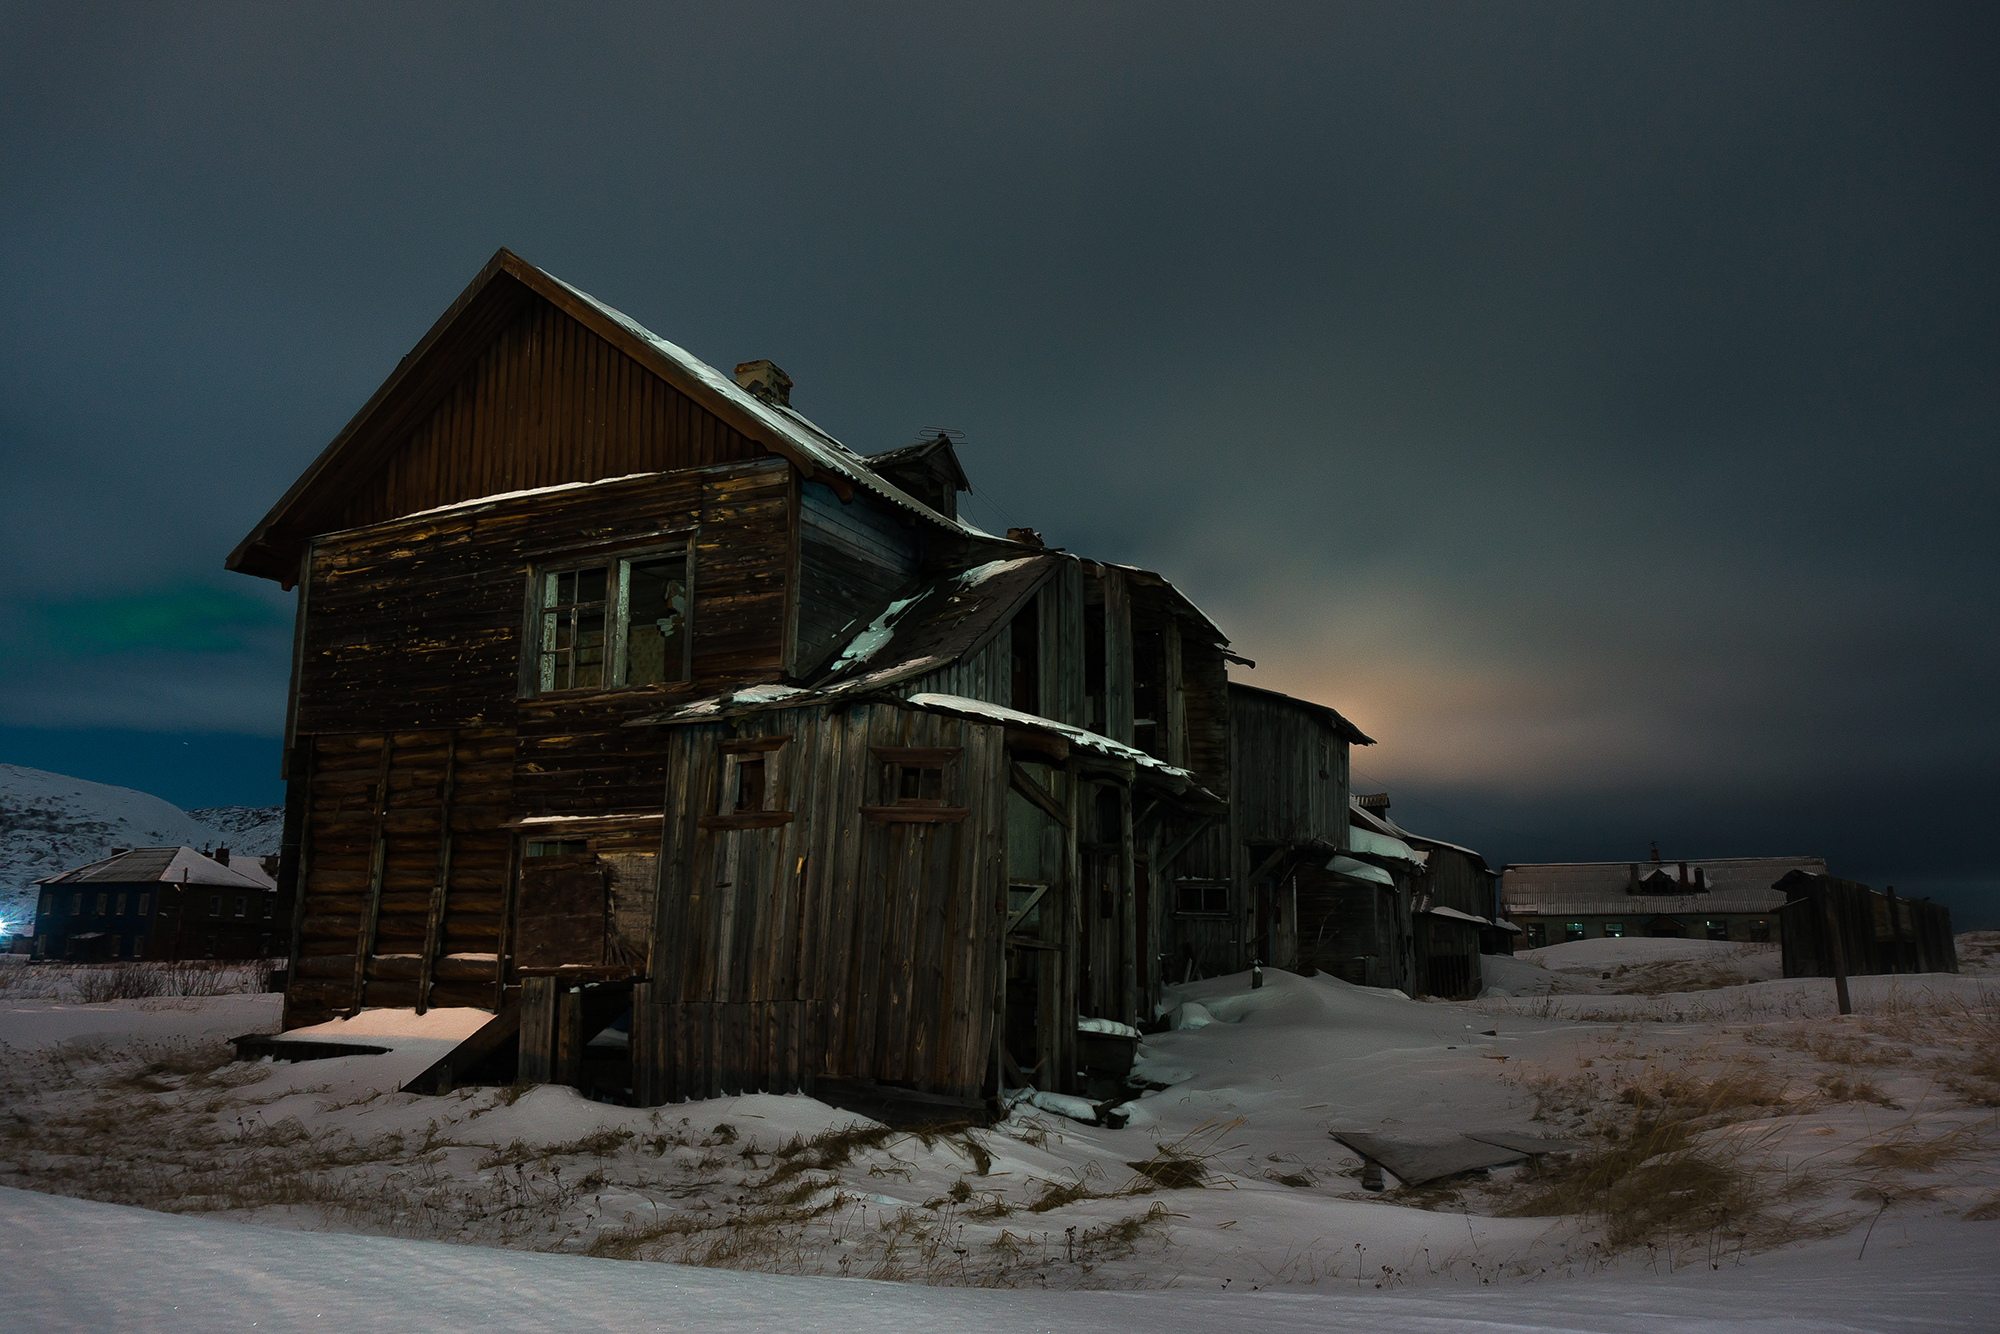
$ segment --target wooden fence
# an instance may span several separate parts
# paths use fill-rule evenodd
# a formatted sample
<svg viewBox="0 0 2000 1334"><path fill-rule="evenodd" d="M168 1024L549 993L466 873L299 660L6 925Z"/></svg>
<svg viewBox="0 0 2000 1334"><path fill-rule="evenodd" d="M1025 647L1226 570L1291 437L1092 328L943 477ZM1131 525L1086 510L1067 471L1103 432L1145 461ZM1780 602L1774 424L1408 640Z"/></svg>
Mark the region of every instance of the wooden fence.
<svg viewBox="0 0 2000 1334"><path fill-rule="evenodd" d="M1824 977L1958 971L1949 911L1942 905L1871 890L1867 885L1795 870L1773 885L1789 898L1783 909L1782 952L1784 977Z"/></svg>

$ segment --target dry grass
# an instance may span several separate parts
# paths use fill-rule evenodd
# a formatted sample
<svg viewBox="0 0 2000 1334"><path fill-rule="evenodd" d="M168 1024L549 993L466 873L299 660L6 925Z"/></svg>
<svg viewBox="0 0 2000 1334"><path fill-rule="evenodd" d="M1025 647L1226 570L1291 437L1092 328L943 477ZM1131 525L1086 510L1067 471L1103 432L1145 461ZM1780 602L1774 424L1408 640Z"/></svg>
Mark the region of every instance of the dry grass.
<svg viewBox="0 0 2000 1334"><path fill-rule="evenodd" d="M1980 1125L1958 1127L1941 1135L1925 1138L1917 1126L1901 1126L1887 1138L1863 1150L1854 1159L1855 1166L1890 1169L1925 1174L1934 1173L1942 1163L1973 1154L1983 1147Z"/></svg>

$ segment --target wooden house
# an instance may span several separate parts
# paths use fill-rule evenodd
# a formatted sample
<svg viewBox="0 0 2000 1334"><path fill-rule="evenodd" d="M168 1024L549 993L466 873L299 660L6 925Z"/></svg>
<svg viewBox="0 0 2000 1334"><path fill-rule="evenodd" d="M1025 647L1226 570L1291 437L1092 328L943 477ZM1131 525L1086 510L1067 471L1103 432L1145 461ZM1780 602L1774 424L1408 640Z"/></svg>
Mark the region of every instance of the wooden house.
<svg viewBox="0 0 2000 1334"><path fill-rule="evenodd" d="M111 856L41 880L32 938L32 957L79 962L133 960L230 959L270 958L285 951L292 905L274 882L272 859L232 856L226 847L209 852L182 846L114 850Z"/></svg>
<svg viewBox="0 0 2000 1334"><path fill-rule="evenodd" d="M293 1028L372 1006L482 1006L517 1027L520 1073L583 1083L645 1103L748 1088L887 1089L961 1104L1024 1081L1064 1092L1077 1085L1077 1022L1141 1023L1190 952L1213 972L1293 949L1295 913L1250 886L1277 887L1296 838L1337 847L1350 725L1324 720L1308 829L1279 812L1239 825L1229 798L1238 776L1224 634L1159 574L1049 550L1027 529L996 538L956 515L966 478L948 436L868 457L849 450L790 406L791 380L767 361L724 375L607 307L502 250L229 559L230 568L298 589L293 677L285 732L286 830L281 882L299 886L284 1023Z"/></svg>

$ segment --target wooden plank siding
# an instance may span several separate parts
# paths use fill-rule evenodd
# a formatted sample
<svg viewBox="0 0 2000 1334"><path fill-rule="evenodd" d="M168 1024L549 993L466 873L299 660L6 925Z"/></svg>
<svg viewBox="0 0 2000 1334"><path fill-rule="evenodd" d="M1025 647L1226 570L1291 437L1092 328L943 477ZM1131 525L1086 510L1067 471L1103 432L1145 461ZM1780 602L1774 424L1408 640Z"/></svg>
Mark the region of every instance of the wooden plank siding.
<svg viewBox="0 0 2000 1334"><path fill-rule="evenodd" d="M811 1001L816 1078L890 1082L957 1097L977 1097L988 1086L994 1016L991 1008L1005 918L1005 728L878 704L764 712L727 723L664 727L672 752L650 996L657 1007L757 1007ZM919 823L863 815L895 806L878 748L955 749L958 757L946 768L946 806L963 817ZM719 820L726 746L783 737L768 808L791 818L766 828L739 828ZM701 1070L639 1074L660 1096L713 1081Z"/></svg>
<svg viewBox="0 0 2000 1334"><path fill-rule="evenodd" d="M499 1004L504 980L486 959L476 982L452 955L501 955L514 826L528 817L659 813L671 758L668 735L623 727L625 720L701 689L774 678L780 669L788 585L790 477L783 460L765 459L481 505L322 537L313 544L312 605L301 636L297 715L301 746L311 761L293 775L311 818L301 817L300 959L285 1022L296 1027L362 1005ZM521 699L524 594L534 560L665 533L692 534L692 683ZM382 861L379 905L373 884L378 850ZM385 772L387 804L375 815Z"/></svg>
<svg viewBox="0 0 2000 1334"><path fill-rule="evenodd" d="M618 348L539 297L530 296L424 418L324 523L327 531L365 526L475 497L644 472L683 469L769 457L765 448L736 431Z"/></svg>

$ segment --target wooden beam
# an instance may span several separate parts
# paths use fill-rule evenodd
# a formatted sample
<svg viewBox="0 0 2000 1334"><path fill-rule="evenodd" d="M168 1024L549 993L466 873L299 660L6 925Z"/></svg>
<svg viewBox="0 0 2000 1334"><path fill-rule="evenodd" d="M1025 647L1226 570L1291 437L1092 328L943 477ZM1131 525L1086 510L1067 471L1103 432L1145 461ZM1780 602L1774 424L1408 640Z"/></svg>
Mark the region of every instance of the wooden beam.
<svg viewBox="0 0 2000 1334"><path fill-rule="evenodd" d="M450 880L453 842L451 823L454 792L457 730L453 729L448 735L445 773L440 785L439 856L437 878L433 890L427 919L425 948L420 964L416 1012L421 1015L427 1011L435 960L441 943L442 927Z"/></svg>
<svg viewBox="0 0 2000 1334"><path fill-rule="evenodd" d="M1064 808L1044 786L1018 762L1010 762L1010 782L1013 788L1066 829L1071 829L1070 817Z"/></svg>
<svg viewBox="0 0 2000 1334"><path fill-rule="evenodd" d="M1041 885L1035 887L1025 903L1020 907L1010 912L1006 926L1007 933L1011 933L1019 924L1036 906L1048 892L1048 885Z"/></svg>
<svg viewBox="0 0 2000 1334"><path fill-rule="evenodd" d="M1213 821L1213 815L1199 814L1188 827L1161 848L1157 869L1164 875L1173 862Z"/></svg>
<svg viewBox="0 0 2000 1334"><path fill-rule="evenodd" d="M378 923L386 860L386 825L389 803L389 785L394 743L394 734L386 730L382 733L375 798L375 819L367 900L357 929L357 945L351 1005L351 1013L360 1013L365 995L367 963L373 953Z"/></svg>
<svg viewBox="0 0 2000 1334"><path fill-rule="evenodd" d="M313 738L308 737L306 745L307 749L303 778L304 792L299 850L293 875L293 900L287 961L288 974L285 1000L281 1006L281 1028L287 1027L282 1016L288 1009L293 985L297 980L307 889L310 879L312 861L313 783L316 770L317 748Z"/></svg>

